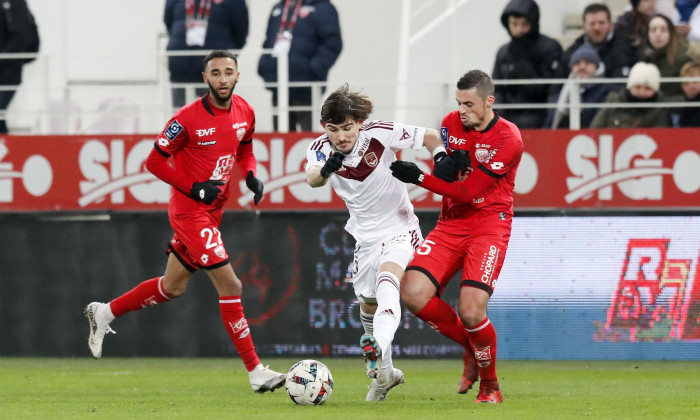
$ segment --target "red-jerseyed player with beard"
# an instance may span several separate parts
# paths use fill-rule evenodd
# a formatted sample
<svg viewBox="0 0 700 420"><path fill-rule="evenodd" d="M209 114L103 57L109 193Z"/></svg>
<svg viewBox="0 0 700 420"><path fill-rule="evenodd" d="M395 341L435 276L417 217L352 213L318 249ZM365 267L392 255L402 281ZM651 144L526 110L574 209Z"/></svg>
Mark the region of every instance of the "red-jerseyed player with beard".
<svg viewBox="0 0 700 420"><path fill-rule="evenodd" d="M205 270L218 292L220 311L224 325L248 371L251 387L258 392L272 391L284 384L287 375L270 370L261 364L255 350L241 302L242 284L235 274L223 243L219 229L224 205L230 193L231 172L235 163L246 178L246 185L254 194L254 203L258 204L263 194L263 183L255 177L256 163L252 148L252 138L255 126L254 111L247 102L233 92L240 75L236 56L226 50L213 50L204 60L203 80L209 85L209 93L177 111L160 134L146 162L147 169L174 188L169 204L169 219L174 232L168 251L169 255L164 275L142 282L133 289L108 303L92 302L84 310L90 324L89 348L95 358L101 358L103 338L107 332L115 332L108 326L116 317L181 296L193 272L200 268ZM172 157L173 167L167 162Z"/></svg>
<svg viewBox="0 0 700 420"><path fill-rule="evenodd" d="M443 196L442 209L437 225L418 249L402 280L401 299L411 312L444 335L461 344L468 341L476 357L475 361L469 353L465 354L465 368L458 391L464 394L481 377L479 393L475 402L498 403L503 401L496 374L497 334L486 313L487 306L505 257L512 224L514 183L523 148L520 132L514 124L500 117L492 111L494 87L490 77L482 71L473 70L466 73L457 83L456 98L459 109L446 115L442 123L442 138L451 150L451 158L460 170L452 183L422 172L414 163L396 161L391 166L393 175L402 181L416 184ZM462 269L458 313L439 297L454 274Z"/></svg>

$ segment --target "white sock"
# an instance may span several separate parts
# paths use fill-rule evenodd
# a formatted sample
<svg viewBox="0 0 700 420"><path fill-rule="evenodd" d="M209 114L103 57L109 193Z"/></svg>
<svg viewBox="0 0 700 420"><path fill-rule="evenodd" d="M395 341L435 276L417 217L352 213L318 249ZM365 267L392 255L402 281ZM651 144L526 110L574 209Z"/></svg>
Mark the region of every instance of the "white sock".
<svg viewBox="0 0 700 420"><path fill-rule="evenodd" d="M376 297L378 305L374 318L374 327L375 331L374 336L382 351L382 377L389 378L393 368L391 351L391 347L395 333L399 326L402 314L400 303L399 280L395 275L389 272L380 272L378 278L378 283Z"/></svg>
<svg viewBox="0 0 700 420"><path fill-rule="evenodd" d="M366 334L373 335L373 322L374 314L369 314L365 313L360 307L360 319L364 329L365 333Z"/></svg>

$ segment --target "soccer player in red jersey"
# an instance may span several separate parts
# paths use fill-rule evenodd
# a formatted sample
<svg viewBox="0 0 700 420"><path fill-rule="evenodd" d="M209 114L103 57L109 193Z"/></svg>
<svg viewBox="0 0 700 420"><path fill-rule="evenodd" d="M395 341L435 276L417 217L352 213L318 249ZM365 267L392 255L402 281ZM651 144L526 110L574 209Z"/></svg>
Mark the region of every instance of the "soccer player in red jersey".
<svg viewBox="0 0 700 420"><path fill-rule="evenodd" d="M505 257L512 226L514 181L523 150L523 142L518 128L512 123L502 118L492 110L494 87L490 77L482 71L472 69L458 80L456 95L458 110L446 115L442 122L442 139L451 151L450 156L457 170L455 179L451 182L423 172L413 163L397 161L391 165L392 174L401 181L413 183L443 196L442 209L437 225L429 234L414 255L401 284L401 299L409 310L444 335L462 345L468 342L473 354L465 352L465 367L458 391L464 394L481 377L479 393L475 402L498 403L503 401L496 374L497 339L495 330L485 312ZM458 313L439 297L454 274L462 269Z"/></svg>
<svg viewBox="0 0 700 420"><path fill-rule="evenodd" d="M218 292L220 311L224 325L248 371L251 387L258 392L272 391L285 383L286 374L275 372L262 365L256 353L241 301L242 285L232 267L219 230L224 205L230 193L231 172L235 163L246 178L246 185L254 194L254 204L258 204L263 194L263 183L255 176L256 160L253 154L252 139L255 127L255 116L252 108L242 97L232 94L240 76L236 56L226 50L214 50L204 58L203 80L209 85L209 93L178 110L158 137L146 162L147 170L174 188L169 204L169 219L174 232L168 251L169 255L164 275L144 281L131 290L108 303L92 302L84 310L90 324L89 346L94 358L101 358L103 340L106 333L114 331L108 326L114 319L128 312L142 309L181 296L193 272L201 268L205 270ZM168 163L171 157L173 166Z"/></svg>

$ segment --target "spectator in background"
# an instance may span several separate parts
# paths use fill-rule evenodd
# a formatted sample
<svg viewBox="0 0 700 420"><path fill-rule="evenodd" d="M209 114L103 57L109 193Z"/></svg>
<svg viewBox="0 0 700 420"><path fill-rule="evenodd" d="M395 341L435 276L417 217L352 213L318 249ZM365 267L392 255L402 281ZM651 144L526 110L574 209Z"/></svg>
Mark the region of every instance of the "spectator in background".
<svg viewBox="0 0 700 420"><path fill-rule="evenodd" d="M511 0L502 13L501 22L511 36L511 41L500 48L497 53L493 74L493 80L526 79L542 79L555 77L562 49L558 41L539 33L539 8L535 0ZM546 84L530 84L528 85L498 85L495 89L495 95L498 103L511 104L546 103L550 86ZM501 115L521 128L541 128L546 118L547 109L510 109L498 111Z"/></svg>
<svg viewBox="0 0 700 420"><path fill-rule="evenodd" d="M37 52L39 45L38 33L33 15L31 13L25 0L3 0L0 6L0 54ZM8 59L0 61L0 86L18 86L22 80L23 65L31 61L26 59ZM0 113L5 113L16 92L16 88L9 90L0 90ZM5 116L0 115L0 135L8 132Z"/></svg>
<svg viewBox="0 0 700 420"><path fill-rule="evenodd" d="M676 0L675 5L679 13L680 17L679 19L681 23L686 23L688 22L693 11L700 2L700 0Z"/></svg>
<svg viewBox="0 0 700 420"><path fill-rule="evenodd" d="M670 115L667 108L635 107L636 104L649 104L662 102L662 95L659 91L660 75L658 68L654 64L639 62L631 68L626 88L610 93L606 99L607 103L629 103L629 106L617 108L602 108L596 115L591 124L591 128L625 128L648 127L671 127Z"/></svg>
<svg viewBox="0 0 700 420"><path fill-rule="evenodd" d="M673 125L679 127L700 127L700 107L686 107L679 109L677 113L674 113L674 120L678 121ZM700 105L700 81L689 81L681 83L685 101L694 104ZM700 63L691 61L685 64L680 71L680 77L700 77Z"/></svg>
<svg viewBox="0 0 700 420"><path fill-rule="evenodd" d="M570 69L569 79L588 79L596 77L601 63L600 58L591 45L585 43L572 54L567 67ZM551 95L549 103L557 103L557 108L548 110L548 116L544 128L569 128L569 115L570 91L576 86L572 83L566 83L560 93ZM610 92L617 89L616 85L597 83L592 84L578 84L581 103L603 103ZM599 108L582 108L580 115L581 128L588 128Z"/></svg>
<svg viewBox="0 0 700 420"><path fill-rule="evenodd" d="M647 28L648 22L651 16L655 12L656 0L630 0L632 8L619 17L615 25L615 31L621 35L627 37L635 48L640 48L646 38Z"/></svg>
<svg viewBox="0 0 700 420"><path fill-rule="evenodd" d="M686 53L687 45L685 41L678 35L672 22L668 17L660 14L656 14L649 20L647 37L641 51L640 60L648 62L656 65L660 72L661 77L679 77L681 68L689 59ZM666 82L661 84L660 90L663 94L665 99L670 101L681 100L682 96L682 92L680 83L674 82Z"/></svg>
<svg viewBox="0 0 700 420"><path fill-rule="evenodd" d="M612 23L610 10L607 5L600 3L592 3L585 8L583 14L583 34L564 52L560 61L559 70L557 77L566 79L571 57L583 44L590 44L596 51L601 61L597 73L603 77L614 78L627 77L631 66L636 62L636 52L629 39L616 33Z"/></svg>
<svg viewBox="0 0 700 420"><path fill-rule="evenodd" d="M700 5L697 5L693 10L688 19L689 32L686 39L690 42L696 42L700 41Z"/></svg>
<svg viewBox="0 0 700 420"><path fill-rule="evenodd" d="M268 22L263 48L274 49L275 53L261 55L258 67L258 74L268 83L278 82L277 67L277 54L289 54L289 82L326 82L330 69L336 61L342 49L342 41L338 13L329 0L282 0L273 6ZM289 111L289 124L291 130L308 131L312 130L311 111ZM312 89L308 87L295 87L289 89L289 106L310 106L312 102ZM273 107L278 105L278 93L276 87L271 87ZM274 130L278 129L277 117L273 117Z"/></svg>
<svg viewBox="0 0 700 420"><path fill-rule="evenodd" d="M171 51L188 51L205 50L201 55L193 56L169 56L168 61L171 83L202 83L201 63L207 52L216 49L234 50L241 49L245 46L249 29L249 17L248 10L245 0L166 0L164 16L164 21L170 38L166 50ZM172 88L173 107L178 108L184 105L187 101L184 88ZM201 96L210 92L207 87L196 89L196 95Z"/></svg>

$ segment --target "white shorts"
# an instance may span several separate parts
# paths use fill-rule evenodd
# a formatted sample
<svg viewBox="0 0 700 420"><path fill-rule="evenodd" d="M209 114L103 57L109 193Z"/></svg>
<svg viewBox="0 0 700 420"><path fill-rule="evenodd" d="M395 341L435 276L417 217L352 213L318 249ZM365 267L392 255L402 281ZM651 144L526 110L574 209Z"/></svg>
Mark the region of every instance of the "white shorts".
<svg viewBox="0 0 700 420"><path fill-rule="evenodd" d="M371 245L360 246L356 243L352 268L352 281L355 294L360 302L371 304L376 304L376 297L377 277L379 273L379 267L386 262L393 262L405 268L411 260L415 249L422 243L423 239L419 229L402 231L385 237Z"/></svg>

